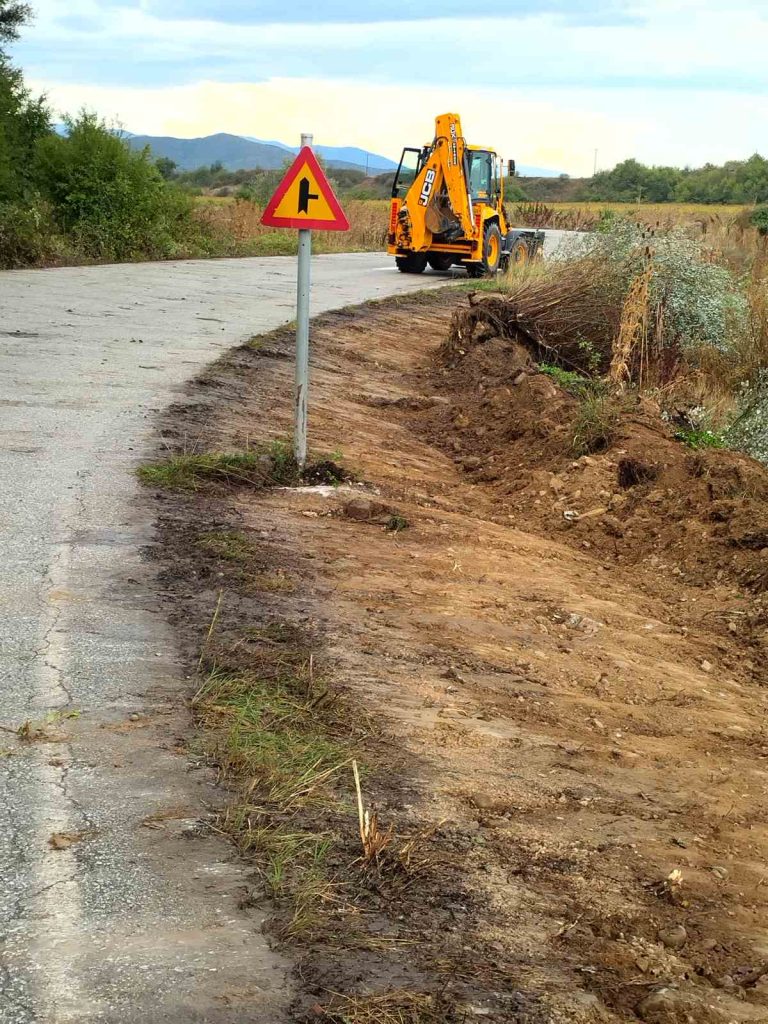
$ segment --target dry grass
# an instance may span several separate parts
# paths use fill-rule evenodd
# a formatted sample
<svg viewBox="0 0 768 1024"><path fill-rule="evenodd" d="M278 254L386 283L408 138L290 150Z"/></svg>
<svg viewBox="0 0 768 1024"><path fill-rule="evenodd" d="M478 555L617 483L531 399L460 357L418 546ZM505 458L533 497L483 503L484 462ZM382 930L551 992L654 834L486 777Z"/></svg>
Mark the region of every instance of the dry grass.
<svg viewBox="0 0 768 1024"><path fill-rule="evenodd" d="M315 1008L316 1018L329 1024L442 1024L459 1019L440 996L410 992L405 989L376 996L335 996L327 1006Z"/></svg>
<svg viewBox="0 0 768 1024"><path fill-rule="evenodd" d="M699 226L703 234L726 229L731 225L745 221L745 211L750 211L751 207L735 205L659 203L576 202L572 203L551 203L521 204L517 209L521 211L529 207L534 208L542 215L549 210L561 221L548 226L563 227L596 224L608 212L620 217L628 218L652 228L667 229L679 226Z"/></svg>
<svg viewBox="0 0 768 1024"><path fill-rule="evenodd" d="M368 810L364 806L359 771L357 762L353 760L353 771L357 800L359 824L359 830L363 851L363 859L366 865L379 864L381 856L393 840L393 831L391 827L385 832L379 826L377 812Z"/></svg>
<svg viewBox="0 0 768 1024"><path fill-rule="evenodd" d="M197 215L225 245L227 239L231 240L234 252L250 255L289 255L297 252L297 231L267 228L260 223L262 209L250 201L244 200L213 199L206 197L197 201ZM313 232L313 246L317 252L382 251L386 246L386 234L388 229L389 203L385 201L347 200L342 204L350 222L350 232Z"/></svg>
<svg viewBox="0 0 768 1024"><path fill-rule="evenodd" d="M648 340L650 288L653 267L649 266L631 284L624 302L618 335L614 343L610 369L610 379L621 386L632 381L632 366L639 353L641 384Z"/></svg>

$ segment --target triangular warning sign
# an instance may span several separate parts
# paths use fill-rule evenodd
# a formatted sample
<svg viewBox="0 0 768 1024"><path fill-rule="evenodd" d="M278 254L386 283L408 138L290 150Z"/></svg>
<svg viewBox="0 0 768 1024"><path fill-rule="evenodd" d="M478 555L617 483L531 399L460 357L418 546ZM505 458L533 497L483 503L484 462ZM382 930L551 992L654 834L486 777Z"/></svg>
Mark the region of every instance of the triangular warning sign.
<svg viewBox="0 0 768 1024"><path fill-rule="evenodd" d="M320 164L311 148L305 146L301 150L264 211L261 221L264 225L283 228L349 231L349 223Z"/></svg>

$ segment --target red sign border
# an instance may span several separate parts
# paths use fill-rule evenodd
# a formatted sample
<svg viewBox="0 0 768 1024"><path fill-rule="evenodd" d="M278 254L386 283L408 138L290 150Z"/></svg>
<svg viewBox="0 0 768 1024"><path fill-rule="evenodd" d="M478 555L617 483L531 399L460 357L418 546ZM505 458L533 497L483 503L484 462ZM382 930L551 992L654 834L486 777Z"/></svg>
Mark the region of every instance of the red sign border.
<svg viewBox="0 0 768 1024"><path fill-rule="evenodd" d="M313 150L306 145L301 150L267 205L261 217L261 223L267 226L280 228L346 231L351 227ZM305 167L309 167L315 178L324 198L330 207L335 219L330 221L304 217L275 217L275 211L288 190Z"/></svg>

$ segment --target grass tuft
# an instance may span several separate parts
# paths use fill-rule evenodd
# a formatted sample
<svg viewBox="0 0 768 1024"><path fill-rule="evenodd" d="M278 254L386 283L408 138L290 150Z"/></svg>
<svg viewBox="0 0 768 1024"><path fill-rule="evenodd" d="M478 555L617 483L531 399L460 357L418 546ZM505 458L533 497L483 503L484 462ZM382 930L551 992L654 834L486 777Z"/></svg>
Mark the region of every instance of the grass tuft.
<svg viewBox="0 0 768 1024"><path fill-rule="evenodd" d="M332 899L333 886L327 875L324 862L334 838L330 833L316 833L299 827L296 816L302 808L337 804L331 784L350 760L347 748L327 735L318 709L328 695L315 677L311 661L301 663L301 652L291 646L296 636L276 624L254 632L250 639L276 647L276 678L264 679L252 674L211 671L195 698L195 707L199 722L206 727L206 747L227 776L239 785L241 797L224 815L220 825L233 839L242 853L252 857L270 895L289 904L289 914L277 930L282 939L306 938L321 922L323 904ZM285 661L279 648L288 648L289 657Z"/></svg>
<svg viewBox="0 0 768 1024"><path fill-rule="evenodd" d="M145 485L174 490L198 490L209 484L263 488L273 486L297 486L301 484L335 484L354 479L354 475L331 459L322 459L309 463L301 473L290 446L278 440L267 448L236 452L212 452L197 454L179 454L159 462L142 466L137 471L138 477Z"/></svg>
<svg viewBox="0 0 768 1024"><path fill-rule="evenodd" d="M461 1019L439 995L417 993L405 990L396 990L380 995L335 996L327 1006L320 1008L320 1020L330 1024L448 1024Z"/></svg>
<svg viewBox="0 0 768 1024"><path fill-rule="evenodd" d="M394 533L398 533L409 528L411 523L404 517L398 514L394 514L390 516L385 525L386 530Z"/></svg>
<svg viewBox="0 0 768 1024"><path fill-rule="evenodd" d="M540 363L538 367L539 372L548 376L563 390L575 397L580 397L584 396L591 384L591 380L576 372L567 370L554 364Z"/></svg>
<svg viewBox="0 0 768 1024"><path fill-rule="evenodd" d="M572 447L574 453L579 456L593 454L608 449L616 437L620 415L618 404L614 396L598 389L594 389L585 395L580 404L574 421Z"/></svg>
<svg viewBox="0 0 768 1024"><path fill-rule="evenodd" d="M215 750L218 762L232 773L247 779L248 801L278 804L285 810L294 809L313 799L330 779L348 759L345 749L327 737L317 723L313 707L324 691L306 691L306 681L288 676L281 680L265 680L245 674L230 674L213 671L196 698L197 711L218 737Z"/></svg>
<svg viewBox="0 0 768 1024"><path fill-rule="evenodd" d="M271 483L286 482L283 478L289 475L287 462L276 463L269 455L254 451L247 452L190 454L175 455L161 462L140 467L138 471L139 478L145 485L176 490L198 490L204 483L247 484L253 486L266 486ZM298 472L294 467L293 480Z"/></svg>
<svg viewBox="0 0 768 1024"><path fill-rule="evenodd" d="M229 562L247 562L256 556L257 551L255 543L243 533L239 531L224 531L222 532L210 532L200 537L197 542L197 546L213 556Z"/></svg>

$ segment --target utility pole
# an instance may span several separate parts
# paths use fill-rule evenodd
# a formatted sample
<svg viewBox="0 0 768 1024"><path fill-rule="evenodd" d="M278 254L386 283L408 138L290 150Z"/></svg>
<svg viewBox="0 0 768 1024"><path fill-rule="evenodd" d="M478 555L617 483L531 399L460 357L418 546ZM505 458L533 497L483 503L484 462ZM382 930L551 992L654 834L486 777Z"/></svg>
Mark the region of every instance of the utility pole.
<svg viewBox="0 0 768 1024"><path fill-rule="evenodd" d="M593 176L597 174L598 164L598 150L597 147L594 151L594 163Z"/></svg>

